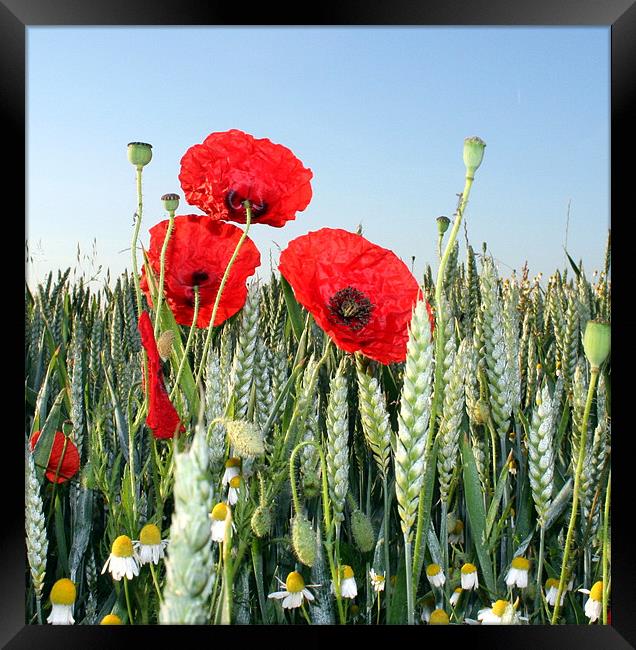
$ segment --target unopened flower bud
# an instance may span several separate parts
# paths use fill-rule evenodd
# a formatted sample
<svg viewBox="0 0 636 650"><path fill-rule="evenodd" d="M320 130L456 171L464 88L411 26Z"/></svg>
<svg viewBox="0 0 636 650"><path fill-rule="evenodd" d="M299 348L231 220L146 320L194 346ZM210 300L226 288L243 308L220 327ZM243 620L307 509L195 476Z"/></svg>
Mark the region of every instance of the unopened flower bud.
<svg viewBox="0 0 636 650"><path fill-rule="evenodd" d="M463 158L466 169L466 175L470 178L474 177L474 173L479 167L482 161L486 144L482 139L476 136L469 137L464 140Z"/></svg>
<svg viewBox="0 0 636 650"><path fill-rule="evenodd" d="M272 521L270 508L264 505L261 505L255 509L251 519L251 526L252 530L257 537L262 538L270 533Z"/></svg>
<svg viewBox="0 0 636 650"><path fill-rule="evenodd" d="M609 355L610 349L610 327L609 323L597 321L588 321L586 327L583 339L583 346L586 357L592 368L599 368Z"/></svg>
<svg viewBox="0 0 636 650"><path fill-rule="evenodd" d="M127 145L128 158L131 164L135 165L137 167L142 167L148 164L152 158L152 145L140 142L132 142Z"/></svg>
<svg viewBox="0 0 636 650"><path fill-rule="evenodd" d="M355 543L359 550L363 553L369 553L375 546L375 536L372 524L368 516L358 509L351 515L351 529Z"/></svg>
<svg viewBox="0 0 636 650"><path fill-rule="evenodd" d="M303 515L295 515L291 528L293 549L299 561L303 564L309 567L313 566L316 558L316 536L308 519Z"/></svg>

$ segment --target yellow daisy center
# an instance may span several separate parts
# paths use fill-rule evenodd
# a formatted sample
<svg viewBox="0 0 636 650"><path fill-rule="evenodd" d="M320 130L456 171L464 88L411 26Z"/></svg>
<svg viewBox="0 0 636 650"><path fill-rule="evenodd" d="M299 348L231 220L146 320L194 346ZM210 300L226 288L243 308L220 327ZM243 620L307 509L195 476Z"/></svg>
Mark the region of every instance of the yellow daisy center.
<svg viewBox="0 0 636 650"><path fill-rule="evenodd" d="M590 598L595 601L599 602L602 601L603 585L603 581L599 581L595 583L590 591Z"/></svg>
<svg viewBox="0 0 636 650"><path fill-rule="evenodd" d="M385 579L384 575L378 575L376 574L373 579L375 583L383 583Z"/></svg>
<svg viewBox="0 0 636 650"><path fill-rule="evenodd" d="M66 605L71 605L75 602L76 596L76 588L74 584L70 579L63 578L56 581L51 590L50 595L51 604Z"/></svg>
<svg viewBox="0 0 636 650"><path fill-rule="evenodd" d="M133 557L133 548L132 541L129 537L125 535L121 535L115 539L112 545L111 551L114 556L119 557Z"/></svg>
<svg viewBox="0 0 636 650"><path fill-rule="evenodd" d="M104 616L99 625L122 625L122 621L120 617L114 614L109 614Z"/></svg>
<svg viewBox="0 0 636 650"><path fill-rule="evenodd" d="M454 593L461 594L462 590L463 591L462 587L457 587L456 589L455 587Z"/></svg>
<svg viewBox="0 0 636 650"><path fill-rule="evenodd" d="M236 489L240 487L241 477L238 475L230 479L229 483L230 487L234 488Z"/></svg>
<svg viewBox="0 0 636 650"><path fill-rule="evenodd" d="M341 568L341 578L344 579L349 579L354 577L354 573L350 565L343 565Z"/></svg>
<svg viewBox="0 0 636 650"><path fill-rule="evenodd" d="M440 609L436 609L431 613L429 621L429 625L449 625L449 616L444 610Z"/></svg>
<svg viewBox="0 0 636 650"><path fill-rule="evenodd" d="M530 561L523 557L515 557L512 561L512 568L520 570L529 571Z"/></svg>
<svg viewBox="0 0 636 650"><path fill-rule="evenodd" d="M151 546L159 545L161 542L161 534L157 526L153 524L146 524L142 529L140 533L140 540L141 544Z"/></svg>
<svg viewBox="0 0 636 650"><path fill-rule="evenodd" d="M226 504L222 503L217 503L214 507L212 511L212 518L218 521L224 521L227 516L228 508Z"/></svg>
<svg viewBox="0 0 636 650"><path fill-rule="evenodd" d="M554 588L558 589L559 583L558 579L552 578L548 578L545 584L545 589L548 590L552 588Z"/></svg>
<svg viewBox="0 0 636 650"><path fill-rule="evenodd" d="M300 592L304 589L305 585L304 580L301 574L297 571L293 571L288 574L286 581L286 588L288 592L292 593L296 593Z"/></svg>
<svg viewBox="0 0 636 650"><path fill-rule="evenodd" d="M225 466L227 468L236 467L240 467L241 461L242 460L238 457L231 457L226 461Z"/></svg>
<svg viewBox="0 0 636 650"><path fill-rule="evenodd" d="M426 569L426 572L428 576L435 576L439 574L441 570L440 566L437 564L429 564Z"/></svg>
<svg viewBox="0 0 636 650"><path fill-rule="evenodd" d="M477 571L477 569L475 565L470 563L467 563L463 565L461 569L461 573L465 575L468 574L473 573Z"/></svg>
<svg viewBox="0 0 636 650"><path fill-rule="evenodd" d="M508 601L504 600L498 600L493 604L492 609L493 614L499 617L502 617L508 605Z"/></svg>

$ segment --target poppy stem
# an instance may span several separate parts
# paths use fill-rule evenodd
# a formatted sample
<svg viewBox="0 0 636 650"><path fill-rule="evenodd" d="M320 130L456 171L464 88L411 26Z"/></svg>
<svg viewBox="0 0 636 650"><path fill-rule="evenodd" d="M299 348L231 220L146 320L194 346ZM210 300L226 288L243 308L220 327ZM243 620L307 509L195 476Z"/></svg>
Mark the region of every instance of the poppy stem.
<svg viewBox="0 0 636 650"><path fill-rule="evenodd" d="M139 315L142 311L142 302L137 261L136 248L141 224L143 203L142 198L142 165L136 165L136 181L138 205L135 222L135 226L131 245L133 277L138 311Z"/></svg>
<svg viewBox="0 0 636 650"><path fill-rule="evenodd" d="M246 213L246 227L238 242L234 252L226 268L218 289L209 324L206 338L200 361L200 366L197 372L195 380L195 385L200 382L203 371L207 364L207 357L214 328L214 323L225 285L229 277L230 271L247 236L251 224L252 214L251 202L246 199L243 203Z"/></svg>
<svg viewBox="0 0 636 650"><path fill-rule="evenodd" d="M169 213L169 222L160 255L160 275L156 301L156 310L154 330L155 339L157 338L159 330L161 309L163 296L163 291L165 276L165 257L169 240L173 231L175 215L175 211L171 210Z"/></svg>
<svg viewBox="0 0 636 650"><path fill-rule="evenodd" d="M188 353L192 344L193 336L197 321L199 309L199 290L198 286L194 286L194 305L193 318L183 354L171 392L169 397L171 401L173 400L186 362ZM204 365L202 360L202 367Z"/></svg>

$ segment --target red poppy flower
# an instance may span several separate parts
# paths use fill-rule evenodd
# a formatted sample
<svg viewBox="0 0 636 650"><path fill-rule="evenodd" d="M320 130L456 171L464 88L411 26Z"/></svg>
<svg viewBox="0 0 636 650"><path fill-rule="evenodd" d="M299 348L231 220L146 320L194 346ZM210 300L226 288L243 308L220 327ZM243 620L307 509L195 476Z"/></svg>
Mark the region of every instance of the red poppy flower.
<svg viewBox="0 0 636 650"><path fill-rule="evenodd" d="M304 210L310 202L312 195L310 180L313 175L289 149L266 138L258 139L239 130L233 129L228 131L211 133L202 143L190 147L182 158L179 177L187 202L198 207L213 218L245 223L246 217L243 201L250 199L252 206L252 221L281 228L287 221L295 219L296 212Z"/></svg>
<svg viewBox="0 0 636 650"><path fill-rule="evenodd" d="M55 434L45 474L48 480L59 484L68 480L78 473L80 466L80 459L78 450L74 443L66 436L58 430ZM30 442L30 449L33 451L40 436L41 431L35 431L31 437Z"/></svg>
<svg viewBox="0 0 636 650"><path fill-rule="evenodd" d="M166 252L164 290L167 302L178 324L190 326L194 315L194 286L199 288L199 311L196 325L200 328L206 328L210 321L213 307L221 280L242 233L241 229L231 224L212 220L203 215L182 215L175 218L173 231ZM247 296L246 281L260 263L260 253L252 241L246 238L232 267L221 297L214 324L219 325L242 308ZM148 257L157 281L160 273L160 256L169 221L165 220L150 228L151 237ZM141 285L150 303L151 299L145 269L141 281Z"/></svg>
<svg viewBox="0 0 636 650"><path fill-rule="evenodd" d="M370 242L363 237L340 229L324 228L292 240L281 254L279 270L293 288L297 300L311 312L318 324L342 350L349 352L357 351L384 364L403 361L407 355L408 327L420 289L416 280L406 266L394 253Z"/></svg>
<svg viewBox="0 0 636 650"><path fill-rule="evenodd" d="M154 335L152 323L147 312L143 311L139 318L138 327L143 345L148 355L149 403L146 425L152 430L154 437L164 439L173 437L178 427L180 431L185 431L184 425L180 425L180 418L175 408L171 402L164 384L161 367L161 361Z"/></svg>

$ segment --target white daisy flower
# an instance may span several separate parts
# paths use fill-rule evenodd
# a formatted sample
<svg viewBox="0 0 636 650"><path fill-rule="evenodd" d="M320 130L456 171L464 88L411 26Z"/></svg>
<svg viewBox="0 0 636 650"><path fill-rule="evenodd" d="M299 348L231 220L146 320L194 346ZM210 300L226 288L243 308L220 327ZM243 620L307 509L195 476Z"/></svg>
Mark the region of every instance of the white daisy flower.
<svg viewBox="0 0 636 650"><path fill-rule="evenodd" d="M505 600L499 600L492 604L492 608L486 608L478 611L478 619L484 625L499 625L520 624L521 618L517 613L515 605L512 604Z"/></svg>
<svg viewBox="0 0 636 650"><path fill-rule="evenodd" d="M228 484L233 477L240 475L241 471L241 459L238 457L230 457L225 463L225 469L224 473L222 477L222 485L225 486Z"/></svg>
<svg viewBox="0 0 636 650"><path fill-rule="evenodd" d="M232 506L236 504L239 498L240 489L241 481L241 476L237 474L231 478L228 484L229 485L227 503Z"/></svg>
<svg viewBox="0 0 636 650"><path fill-rule="evenodd" d="M546 598L547 603L551 606L555 605L558 593L559 579L550 578L545 582ZM561 596L560 602L560 606L562 606L564 601L565 595L565 590Z"/></svg>
<svg viewBox="0 0 636 650"><path fill-rule="evenodd" d="M127 535L121 535L114 540L111 549L111 553L106 561L101 573L104 574L108 568L113 578L119 582L124 576L130 580L135 576L139 576L139 571L138 558L134 550L132 540Z"/></svg>
<svg viewBox="0 0 636 650"><path fill-rule="evenodd" d="M591 590L583 589L579 589L578 591L583 593L590 594L584 608L585 614L590 620L590 622L594 622L599 619L602 611L603 583L602 581L598 581L593 585Z"/></svg>
<svg viewBox="0 0 636 650"><path fill-rule="evenodd" d="M76 597L76 588L74 584L70 579L63 578L56 581L53 586L50 593L50 599L52 608L50 614L47 619L47 622L53 625L69 625L74 624L73 609Z"/></svg>
<svg viewBox="0 0 636 650"><path fill-rule="evenodd" d="M145 525L140 532L140 540L133 540L133 545L138 557L140 566L151 563L156 564L165 556L164 552L169 540L162 540L160 531L156 525L150 523Z"/></svg>
<svg viewBox="0 0 636 650"><path fill-rule="evenodd" d="M357 595L357 586L352 568L348 565L342 565L340 568L340 586L341 596L344 598L355 598ZM331 585L331 590L332 594L335 594L335 586L332 580Z"/></svg>
<svg viewBox="0 0 636 650"><path fill-rule="evenodd" d="M519 556L512 559L511 567L507 573L505 581L508 587L512 587L516 585L517 587L522 589L527 587L528 581L528 574L530 563L526 558Z"/></svg>
<svg viewBox="0 0 636 650"><path fill-rule="evenodd" d="M466 590L477 589L479 585L478 580L477 567L473 564L469 563L465 563L461 569L461 585L462 589Z"/></svg>
<svg viewBox="0 0 636 650"><path fill-rule="evenodd" d="M462 589L461 587L457 587L454 591L452 595L450 596L449 601L452 607L455 607L463 590Z"/></svg>
<svg viewBox="0 0 636 650"><path fill-rule="evenodd" d="M429 564L426 568L426 574L430 584L434 587L442 587L445 582L445 577L441 568L438 564Z"/></svg>
<svg viewBox="0 0 636 650"><path fill-rule="evenodd" d="M230 509L225 503L217 503L214 507L210 515L212 521L211 526L211 532L212 540L218 542L223 542L224 540L229 517Z"/></svg>
<svg viewBox="0 0 636 650"><path fill-rule="evenodd" d="M301 574L297 570L289 573L284 584L280 579L276 578L281 585L286 589L283 591L275 592L268 594L268 598L283 599L282 608L298 608L303 604L304 600L313 601L314 597L307 587L318 587L321 585L309 585L305 586L304 580Z"/></svg>
<svg viewBox="0 0 636 650"><path fill-rule="evenodd" d="M385 578L384 574L377 574L372 568L369 573L370 574L371 584L375 592L377 593L381 591L384 591L385 587Z"/></svg>

